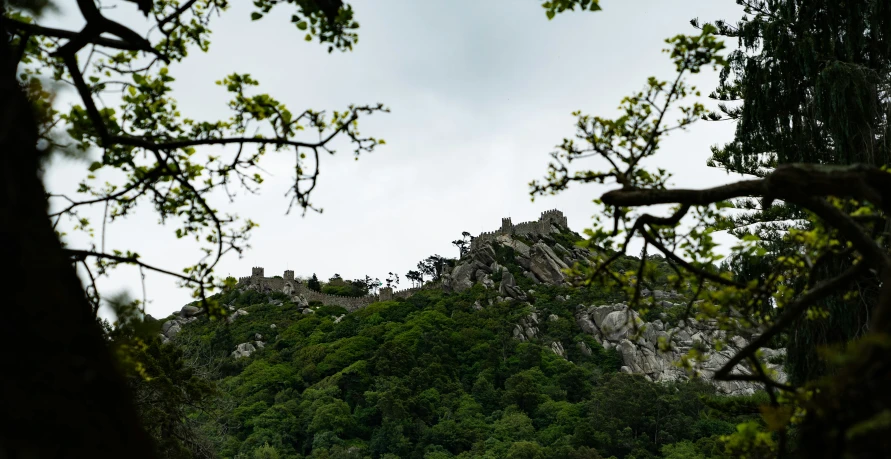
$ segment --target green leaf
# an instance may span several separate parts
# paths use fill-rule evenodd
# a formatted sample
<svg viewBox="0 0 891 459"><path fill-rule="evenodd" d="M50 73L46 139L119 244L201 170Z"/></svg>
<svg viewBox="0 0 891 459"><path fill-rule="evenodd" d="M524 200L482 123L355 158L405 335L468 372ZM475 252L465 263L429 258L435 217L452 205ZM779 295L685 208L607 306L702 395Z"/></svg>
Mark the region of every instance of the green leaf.
<svg viewBox="0 0 891 459"><path fill-rule="evenodd" d="M308 26L307 22L305 21L301 21L296 24L296 25L299 30L306 30Z"/></svg>
<svg viewBox="0 0 891 459"><path fill-rule="evenodd" d="M88 170L91 172L95 171L102 167L103 165L102 163L97 161L98 162L94 162L90 165Z"/></svg>
<svg viewBox="0 0 891 459"><path fill-rule="evenodd" d="M260 19L262 18L262 14L258 12L252 12L251 15L251 20L255 21Z"/></svg>

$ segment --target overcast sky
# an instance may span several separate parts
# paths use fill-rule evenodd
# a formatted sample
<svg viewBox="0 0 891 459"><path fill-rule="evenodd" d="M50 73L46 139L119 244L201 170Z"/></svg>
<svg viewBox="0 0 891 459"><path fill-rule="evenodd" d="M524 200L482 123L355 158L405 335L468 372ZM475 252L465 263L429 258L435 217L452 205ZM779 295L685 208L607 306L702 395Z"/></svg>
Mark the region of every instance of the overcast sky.
<svg viewBox="0 0 891 459"><path fill-rule="evenodd" d="M554 208L564 211L573 230L588 228L595 206L590 202L605 189L594 186L578 187L558 196L529 200L528 182L543 177L553 147L574 133L573 110L613 117L621 98L641 88L649 75L672 78L674 69L662 51L665 38L681 33L695 33L688 20L738 19L741 13L733 0L664 0L602 1L604 12L564 14L548 22L539 1L493 0L352 0L361 36L353 52L328 54L322 45L307 43L288 20L287 5L259 22L250 22L251 1L232 2L232 8L214 21L211 50L206 54L197 53L171 68L181 112L194 119L226 118L226 94L213 82L232 72L249 73L261 83L261 89L286 103L292 111L342 109L351 103L385 103L393 111L360 120L362 133L386 139L387 145L355 162L343 143L337 156L325 158L314 202L325 209L323 214L285 215L292 156L269 154L262 166L271 173L259 195L241 195L234 204L221 203L220 210L248 216L259 223L245 257L226 257L217 271L237 277L250 274L251 266L264 266L268 277L292 268L298 276L386 277L388 270L403 274L421 259L434 253L455 257L457 250L450 242L466 230L474 234L498 228L501 217L510 216L515 223L536 219L542 211ZM703 188L736 178L705 166L710 146L731 139L733 125L703 122L666 140L658 159L651 163L674 172L674 185ZM138 251L146 262L177 271L197 260L196 246L173 238L174 227L163 227L148 207L127 220L108 226L106 248ZM171 277L149 272L146 279L149 314L161 318L190 301L189 291L177 288ZM45 178L50 191L69 191L84 176L86 164L59 159L50 166ZM128 290L137 298L143 295L137 270L122 268L100 285L106 293ZM77 28L81 21L73 9L45 23ZM692 80L707 93L717 82L714 73L705 73ZM146 21L123 10L136 8L125 2L119 14ZM85 244L83 238L71 237L71 245Z"/></svg>

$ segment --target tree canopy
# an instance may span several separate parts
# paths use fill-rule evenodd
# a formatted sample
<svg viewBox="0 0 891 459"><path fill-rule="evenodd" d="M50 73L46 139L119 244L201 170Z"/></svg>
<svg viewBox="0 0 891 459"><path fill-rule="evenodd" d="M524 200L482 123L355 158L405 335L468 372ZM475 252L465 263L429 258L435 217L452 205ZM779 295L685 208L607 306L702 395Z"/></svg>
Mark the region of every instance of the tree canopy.
<svg viewBox="0 0 891 459"><path fill-rule="evenodd" d="M645 256L635 269L619 271L611 266L636 238L643 243L643 255L652 249L662 254L673 268L672 282L695 292L687 311L702 320L715 320L724 327L759 326L766 330L716 372L716 379L763 381L772 403L761 408L771 433L740 429L739 438L740 451L784 454L792 448L805 457L837 457L845 454L858 455L887 450L888 427L881 422L889 404L888 393L879 389L891 376L886 359L880 357L891 344L888 281L891 275L887 245L887 216L891 178L883 165L864 163L847 166L822 165L819 156L794 158L803 162L761 164L757 178L701 190L669 188L669 172L645 169L644 160L658 153L660 140L676 129L684 129L702 117L708 118L706 108L693 98L699 92L685 83L685 77L709 65L734 68L741 58L729 62L718 53L724 48L716 36L730 27L704 24L698 36L678 36L668 40L670 57L676 66L677 76L673 82L650 78L643 91L622 99L622 116L612 119L578 114L576 138L562 141L545 181L532 183L532 196L558 192L577 182L614 184L621 187L602 194L597 202L603 207L596 226L587 231L589 246L608 249L593 266L575 266L576 273L582 280L625 289L629 298L642 310L653 306L639 294L652 270ZM798 381L793 385L776 381L759 359L758 350L784 333L795 334L793 326L801 321L820 319L830 313L826 299L832 295L875 301L863 337L827 351L820 357L836 369L831 376ZM716 251L715 231L739 229L740 220L733 200L746 199L766 213L778 202L794 207L806 224L789 226L773 234L791 250L771 255L755 233L743 233L732 256L761 264L761 275L748 277L714 266L724 257ZM797 2L742 2L765 15L766 7L798 14ZM856 281L869 272L879 279L881 291L873 297ZM754 89L743 92L746 110L755 111L762 95ZM600 159L599 169L570 169L570 163L585 158ZM747 84L775 84L779 75L758 81L749 75L740 79ZM769 133L753 134L771 140L779 150L782 136ZM732 373L740 362L750 366L749 374ZM650 207L671 204L671 211L662 215ZM826 266L838 266L838 260L851 260L842 270L826 270ZM686 364L695 368L697 349L692 350ZM765 58L767 68L776 64L776 59ZM781 65L801 65L800 61L789 61ZM786 133L785 123L776 128ZM753 64L744 68L755 72Z"/></svg>

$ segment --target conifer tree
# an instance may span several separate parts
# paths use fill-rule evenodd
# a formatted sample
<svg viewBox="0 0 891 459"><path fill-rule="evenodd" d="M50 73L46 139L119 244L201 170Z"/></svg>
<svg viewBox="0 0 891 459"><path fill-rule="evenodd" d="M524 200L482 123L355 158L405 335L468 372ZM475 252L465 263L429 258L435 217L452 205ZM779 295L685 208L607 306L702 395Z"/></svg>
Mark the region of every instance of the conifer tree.
<svg viewBox="0 0 891 459"><path fill-rule="evenodd" d="M314 273L307 283L307 287L311 290L318 291L316 292L321 291L321 285L315 273Z"/></svg>
<svg viewBox="0 0 891 459"><path fill-rule="evenodd" d="M715 24L722 35L738 39L739 49L730 54L719 85L712 97L722 101L721 114L709 114L708 119L735 119L737 123L734 140L722 147L715 147L709 165L735 172L763 177L779 165L795 163L887 165L891 155L888 118L891 102L888 97L891 62L891 3L879 0L857 0L840 3L824 0L736 0L744 7L746 15L737 25L718 20ZM871 305L876 304L879 284L874 274L866 274L860 279L861 293L857 298L844 299L838 294L826 299L831 315L821 319L801 319L788 336L789 364L792 380L802 383L828 371L817 354L818 345L842 343L863 334L869 320ZM755 231L775 260L794 249L778 239L790 225L805 225L805 216L796 206L774 206L763 213L760 200L742 200L736 206L755 211L737 219L735 233L738 237ZM743 256L734 258L729 265L741 280L758 279L772 263L754 262ZM822 278L831 278L851 265L850 256L820 261ZM765 302L763 309L768 311L773 307ZM795 289L803 287L790 280ZM727 102L742 102L728 107Z"/></svg>

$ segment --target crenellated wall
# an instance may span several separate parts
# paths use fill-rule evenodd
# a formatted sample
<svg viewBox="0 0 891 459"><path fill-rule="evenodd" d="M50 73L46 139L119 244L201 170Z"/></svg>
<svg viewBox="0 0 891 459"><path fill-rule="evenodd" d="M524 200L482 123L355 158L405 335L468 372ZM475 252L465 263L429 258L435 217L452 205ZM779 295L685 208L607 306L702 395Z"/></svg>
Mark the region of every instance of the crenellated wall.
<svg viewBox="0 0 891 459"><path fill-rule="evenodd" d="M317 301L327 305L341 306L351 312L365 307L377 301L385 301L397 298L408 298L422 289L415 287L394 291L390 288L380 288L380 295L367 295L363 297L356 297L331 295L311 290L303 283L295 279L293 270L286 270L281 278L271 277L265 277L265 271L263 267L252 267L251 276L239 278L237 286L244 288L252 288L266 291L271 290L294 294L300 294L309 301ZM513 224L510 218L503 218L501 228L495 231L482 233L471 241L471 251L477 248L482 244L493 240L500 235L506 235L514 234L526 236L531 235L548 235L552 230L554 224L568 229L567 219L560 210L553 209L542 213L540 218L536 221Z"/></svg>
<svg viewBox="0 0 891 459"><path fill-rule="evenodd" d="M393 297L398 298L402 298L404 299L409 297L422 290L420 287L412 287L392 292Z"/></svg>
<svg viewBox="0 0 891 459"><path fill-rule="evenodd" d="M263 268L253 268L251 277L240 277L237 286L244 288L250 288L268 291L280 291L285 293L302 295L308 301L317 301L326 305L339 306L344 308L351 312L365 307L377 301L384 301L396 298L407 298L420 290L420 288L409 288L393 292L391 288L381 288L380 295L368 295L361 297L344 296L327 294L311 290L303 283L294 280L293 271L285 271L283 278L273 278L262 277Z"/></svg>
<svg viewBox="0 0 891 459"><path fill-rule="evenodd" d="M342 307L351 312L358 310L378 301L377 295L370 295L362 297L354 297L334 295L327 294L308 289L304 284L299 284L295 292L301 295L309 301L318 301L325 305L338 306Z"/></svg>
<svg viewBox="0 0 891 459"><path fill-rule="evenodd" d="M513 225L510 218L502 218L502 223L501 228L495 231L482 233L471 241L471 250L474 250L488 242L493 241L498 235L509 235L514 234L522 236L537 235L546 235L550 233L553 225L555 224L564 228L568 228L567 219L560 210L554 209L543 212L537 221L524 222Z"/></svg>

